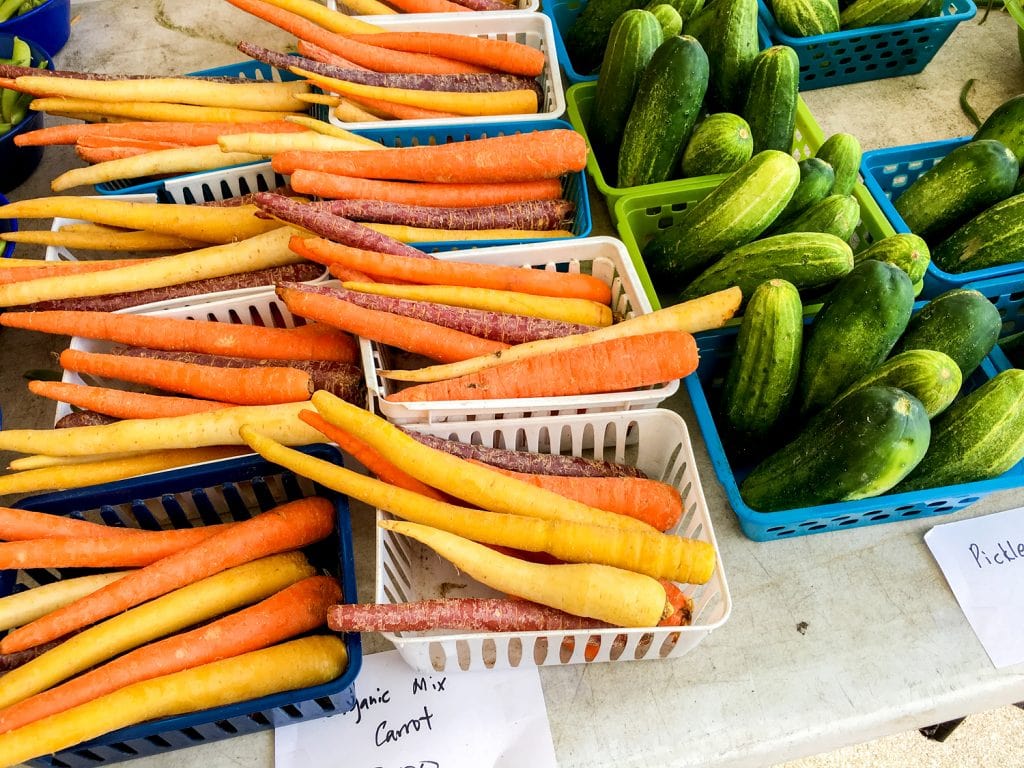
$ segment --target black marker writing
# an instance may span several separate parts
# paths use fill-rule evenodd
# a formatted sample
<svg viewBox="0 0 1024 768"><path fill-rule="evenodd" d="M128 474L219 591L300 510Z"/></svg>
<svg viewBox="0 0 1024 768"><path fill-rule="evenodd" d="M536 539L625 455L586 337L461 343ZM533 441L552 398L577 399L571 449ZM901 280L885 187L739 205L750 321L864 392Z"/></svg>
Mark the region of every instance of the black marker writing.
<svg viewBox="0 0 1024 768"><path fill-rule="evenodd" d="M362 714L364 710L368 710L373 706L379 704L386 704L391 702L389 689L381 692L380 688L377 688L377 694L358 699L357 704L357 718L356 723L359 724L362 719Z"/></svg>
<svg viewBox="0 0 1024 768"><path fill-rule="evenodd" d="M375 742L378 747L388 743L395 743L411 733L418 733L423 729L432 730L432 715L426 706L423 706L423 715L412 718L396 728L389 728L387 720L380 721L376 729Z"/></svg>
<svg viewBox="0 0 1024 768"><path fill-rule="evenodd" d="M969 544L969 551L979 569L996 565L1006 565L1020 558L1024 558L1024 542L1019 542L1015 545L1008 539L1004 541L996 542L994 547L990 546L988 553L976 543Z"/></svg>

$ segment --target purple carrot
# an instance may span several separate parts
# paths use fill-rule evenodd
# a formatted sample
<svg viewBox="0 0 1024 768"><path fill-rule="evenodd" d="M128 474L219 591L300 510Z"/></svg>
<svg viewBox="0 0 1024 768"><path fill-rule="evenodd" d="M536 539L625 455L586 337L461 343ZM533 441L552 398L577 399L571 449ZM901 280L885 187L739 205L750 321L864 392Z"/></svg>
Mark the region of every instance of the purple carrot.
<svg viewBox="0 0 1024 768"><path fill-rule="evenodd" d="M29 648L25 650L13 653L5 654L0 654L0 674L11 671L25 664L52 649L79 632L75 631L61 638Z"/></svg>
<svg viewBox="0 0 1024 768"><path fill-rule="evenodd" d="M260 192L255 195L253 201L260 210L287 223L293 224L335 242L365 250L421 258L433 258L419 250L343 217L334 215L313 206L281 195Z"/></svg>
<svg viewBox="0 0 1024 768"><path fill-rule="evenodd" d="M573 203L565 199L527 201L489 206L466 208L443 208L395 203L373 200L344 199L313 203L316 207L355 221L394 224L425 228L474 230L497 229L504 228L541 231L567 228L570 224L575 208Z"/></svg>
<svg viewBox="0 0 1024 768"><path fill-rule="evenodd" d="M431 323L479 337L512 345L543 339L552 338L588 332L594 330L592 326L498 312L452 306L425 301L412 300L374 294L327 286L306 286L284 285L346 301L368 309L400 315Z"/></svg>
<svg viewBox="0 0 1024 768"><path fill-rule="evenodd" d="M22 308L26 310L60 310L113 311L154 302L245 288L270 287L279 282L303 282L315 279L325 274L323 265L304 262L299 264L289 265L184 283L179 285L92 297L73 298L43 301Z"/></svg>
<svg viewBox="0 0 1024 768"><path fill-rule="evenodd" d="M509 450L468 444L424 434L410 429L402 428L411 436L424 445L467 459L472 459L508 470L522 473L582 477L648 477L643 471L633 466L590 458Z"/></svg>
<svg viewBox="0 0 1024 768"><path fill-rule="evenodd" d="M257 191L224 199L199 203L199 205L207 207L236 207L253 204L254 196L260 193ZM293 196L294 192L289 185L284 185L267 191L273 193L288 196Z"/></svg>
<svg viewBox="0 0 1024 768"><path fill-rule="evenodd" d="M75 411L59 419L55 424L55 429L59 429L86 426L98 426L110 424L119 421L120 419L88 410Z"/></svg>
<svg viewBox="0 0 1024 768"><path fill-rule="evenodd" d="M274 367L292 367L308 373L315 389L323 389L349 402L359 405L365 403L364 379L359 366L341 362L268 359L251 359L191 352L166 351L132 347L118 347L113 350L113 354L149 359L170 360L198 365L229 368Z"/></svg>
<svg viewBox="0 0 1024 768"><path fill-rule="evenodd" d="M237 47L240 51L251 57L269 65L284 69L295 67L324 76L365 85L429 91L462 92L498 92L518 90L532 90L538 95L538 108L543 94L536 80L527 77L507 74L431 74L383 73L345 68L307 58L280 53L248 42L240 42Z"/></svg>
<svg viewBox="0 0 1024 768"><path fill-rule="evenodd" d="M7 78L11 79L23 76L41 76L90 81L138 80L155 79L153 75L117 75L59 70L52 70L6 64L0 64L0 78ZM252 82L243 78L226 76L188 76L192 79L214 82L237 83Z"/></svg>
<svg viewBox="0 0 1024 768"><path fill-rule="evenodd" d="M500 0L451 0L457 4L461 5L471 10L480 11L485 11L496 10L500 11L515 10L516 6L513 4L507 3Z"/></svg>

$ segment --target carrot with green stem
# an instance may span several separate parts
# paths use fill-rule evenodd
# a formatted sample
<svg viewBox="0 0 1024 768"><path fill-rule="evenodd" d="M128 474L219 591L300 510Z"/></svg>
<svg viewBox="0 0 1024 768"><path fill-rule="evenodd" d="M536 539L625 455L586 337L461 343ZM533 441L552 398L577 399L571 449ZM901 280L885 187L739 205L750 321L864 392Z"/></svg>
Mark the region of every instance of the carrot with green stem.
<svg viewBox="0 0 1024 768"><path fill-rule="evenodd" d="M300 52L314 59L318 57L303 51L303 44L313 44L331 53L339 55L369 70L380 72L433 74L486 73L494 70L447 58L423 54L398 52L357 42L350 37L338 36L327 37L322 35L317 37L301 35L299 42Z"/></svg>
<svg viewBox="0 0 1024 768"><path fill-rule="evenodd" d="M14 138L17 146L43 146L61 144L74 144L86 138L102 137L112 140L135 140L173 142L190 146L212 145L216 143L219 136L235 133L301 132L302 127L280 120L271 121L227 123L221 122L135 122L70 124L48 127L20 134Z"/></svg>
<svg viewBox="0 0 1024 768"><path fill-rule="evenodd" d="M172 555L131 573L120 580L10 633L0 641L0 652L11 653L51 640L207 577L266 556L297 549L329 536L334 526L334 506L324 498L311 497L285 504L241 522L195 546Z"/></svg>
<svg viewBox="0 0 1024 768"><path fill-rule="evenodd" d="M341 600L341 589L333 578L326 576L309 576L247 608L236 611L199 628L148 644L62 684L0 710L0 734L95 699L131 684L180 671L263 648L324 625L328 609Z"/></svg>
<svg viewBox="0 0 1024 768"><path fill-rule="evenodd" d="M423 53L442 56L479 65L503 72L535 77L543 73L547 58L542 51L517 42L450 33L401 31L403 32L383 32L372 35L353 34L352 39L370 45L397 51Z"/></svg>
<svg viewBox="0 0 1024 768"><path fill-rule="evenodd" d="M159 418L206 412L231 407L229 403L201 399L147 394L87 385L37 380L29 382L29 390L34 394L77 407L100 413L120 419Z"/></svg>

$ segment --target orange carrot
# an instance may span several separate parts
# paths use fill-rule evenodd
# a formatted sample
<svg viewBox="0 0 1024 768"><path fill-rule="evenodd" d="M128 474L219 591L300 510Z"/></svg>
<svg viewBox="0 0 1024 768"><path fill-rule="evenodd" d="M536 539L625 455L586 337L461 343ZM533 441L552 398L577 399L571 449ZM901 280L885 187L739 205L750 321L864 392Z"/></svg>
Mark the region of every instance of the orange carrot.
<svg viewBox="0 0 1024 768"><path fill-rule="evenodd" d="M516 361L452 379L414 386L391 395L387 399L397 402L441 401L565 396L621 391L670 381L686 376L696 370L698 359L696 344L692 335L678 331L666 331L614 339Z"/></svg>
<svg viewBox="0 0 1024 768"><path fill-rule="evenodd" d="M371 152L347 151L326 152L288 151L276 155L272 161L274 170L287 175L301 168L348 176L367 178L448 183L484 183L517 182L560 177L564 174L582 170L586 165L587 149L584 137L572 130L556 129L451 143L383 149Z"/></svg>
<svg viewBox="0 0 1024 768"><path fill-rule="evenodd" d="M35 279L96 272L130 266L141 263L146 259L111 259L107 260L41 262L38 266L22 267L0 268L0 284L7 284Z"/></svg>
<svg viewBox="0 0 1024 768"><path fill-rule="evenodd" d="M258 359L307 360L355 362L358 356L358 346L353 338L328 326L316 325L300 329L287 329L209 321L85 311L56 311L6 313L0 317L0 325L55 334L71 335L163 350L196 352Z"/></svg>
<svg viewBox="0 0 1024 768"><path fill-rule="evenodd" d="M400 10L410 13L440 13L465 12L467 9L463 6L444 0L389 0L389 3Z"/></svg>
<svg viewBox="0 0 1024 768"><path fill-rule="evenodd" d="M94 164L143 155L155 150L136 147L88 147L76 144L75 153L79 158L90 164Z"/></svg>
<svg viewBox="0 0 1024 768"><path fill-rule="evenodd" d="M297 237L293 237L289 244L289 248L298 255L313 261L317 260L311 254L301 238ZM340 275L361 275L370 282L379 282L372 277L364 273L354 269L349 269L338 265L340 274L334 276L342 280L351 279Z"/></svg>
<svg viewBox="0 0 1024 768"><path fill-rule="evenodd" d="M593 507L640 519L661 531L666 531L678 522L682 514L682 500L677 489L665 483L650 479L618 477L601 477L587 478L521 473L488 465L469 459L474 463L575 500Z"/></svg>
<svg viewBox="0 0 1024 768"><path fill-rule="evenodd" d="M108 137L129 138L151 141L167 141L192 146L216 144L218 136L237 133L301 132L305 130L302 126L283 121L232 123L212 122L183 122L140 121L134 122L75 124L52 126L21 134L15 137L15 143L19 146L38 146L62 144L74 144L84 137Z"/></svg>
<svg viewBox="0 0 1024 768"><path fill-rule="evenodd" d="M523 201L557 199L562 196L561 182L557 179L498 184L450 184L414 183L372 180L299 169L291 177L291 185L296 192L328 198L377 200L386 202L437 207L479 207Z"/></svg>
<svg viewBox="0 0 1024 768"><path fill-rule="evenodd" d="M339 55L369 70L381 72L423 74L478 74L492 72L490 69L443 57L413 53L398 52L361 43L347 37L319 34L317 39L300 35L301 39L315 44L331 52Z"/></svg>
<svg viewBox="0 0 1024 768"><path fill-rule="evenodd" d="M311 497L289 503L236 524L196 545L128 574L122 579L11 632L0 641L0 653L12 653L50 641L203 578L262 557L299 548L328 536L334 527L334 508L328 500L320 497Z"/></svg>
<svg viewBox="0 0 1024 768"><path fill-rule="evenodd" d="M372 71L340 55L312 43L302 40L298 40L297 45L298 52L303 56L320 62L334 65L342 68L353 69L359 71Z"/></svg>
<svg viewBox="0 0 1024 768"><path fill-rule="evenodd" d="M409 105L401 104L365 96L348 95L348 99L358 104L375 110L383 116L398 119L430 119L456 117L455 113L432 110Z"/></svg>
<svg viewBox="0 0 1024 768"><path fill-rule="evenodd" d="M543 52L520 43L451 33L402 31L365 35L354 35L349 38L370 45L396 51L422 53L441 56L471 63L507 73L536 77L543 72L546 60Z"/></svg>
<svg viewBox="0 0 1024 768"><path fill-rule="evenodd" d="M580 298L608 304L611 296L609 286L598 278L588 275L469 262L459 262L440 259L419 259L352 248L321 238L311 238L304 241L308 251L316 261L330 265L335 263L376 276L400 279L415 283L486 288L565 298Z"/></svg>
<svg viewBox="0 0 1024 768"><path fill-rule="evenodd" d="M97 135L93 136L86 135L81 137L75 142L76 146L95 148L116 147L139 147L151 150L168 149L189 146L180 142L161 140L138 139L129 137Z"/></svg>
<svg viewBox="0 0 1024 768"><path fill-rule="evenodd" d="M109 526L63 516L12 508L0 507L0 540L12 541L79 536L92 538L129 536L142 532L138 529Z"/></svg>
<svg viewBox="0 0 1024 768"><path fill-rule="evenodd" d="M121 419L166 418L222 409L230 406L230 404L200 399L145 394L85 385L36 380L29 382L29 390L35 394L91 411Z"/></svg>
<svg viewBox="0 0 1024 768"><path fill-rule="evenodd" d="M312 576L299 581L262 601L193 630L145 645L89 672L0 710L0 734L89 701L128 685L266 647L324 625L329 608L341 600L341 589L332 577Z"/></svg>
<svg viewBox="0 0 1024 768"><path fill-rule="evenodd" d="M371 446L353 434L329 423L322 416L312 411L304 410L299 412L299 418L322 433L341 448L350 454L380 480L440 501L447 501L448 497L395 466Z"/></svg>
<svg viewBox="0 0 1024 768"><path fill-rule="evenodd" d="M67 370L122 380L207 399L240 405L267 405L308 400L312 392L309 373L288 367L225 368L166 360L83 352L67 348L60 356L60 364Z"/></svg>
<svg viewBox="0 0 1024 768"><path fill-rule="evenodd" d="M285 283L277 286L277 294L294 314L334 325L351 333L437 360L460 360L507 349L509 345L483 339L462 332L449 329L427 322L385 312L363 308L345 301L308 290L309 286Z"/></svg>

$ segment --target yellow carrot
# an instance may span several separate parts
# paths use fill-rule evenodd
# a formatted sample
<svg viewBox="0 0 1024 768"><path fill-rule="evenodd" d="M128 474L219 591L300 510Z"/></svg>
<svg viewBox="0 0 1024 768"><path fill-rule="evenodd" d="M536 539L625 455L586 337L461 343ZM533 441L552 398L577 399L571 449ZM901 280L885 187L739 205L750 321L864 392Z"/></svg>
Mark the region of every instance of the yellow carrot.
<svg viewBox="0 0 1024 768"><path fill-rule="evenodd" d="M339 677L347 665L347 655L344 642L335 636L311 636L131 685L92 701L40 720L0 736L0 766L15 765L35 757L51 754L114 730L141 722L240 702L279 692L305 688L326 683Z"/></svg>
<svg viewBox="0 0 1024 768"><path fill-rule="evenodd" d="M379 122L385 119L378 114L374 113L355 103L349 100L339 98L337 104L334 108L334 115L340 120L347 123L360 122Z"/></svg>
<svg viewBox="0 0 1024 768"><path fill-rule="evenodd" d="M380 33L384 31L381 27L352 17L345 14L331 11L313 0L264 0L269 4L314 22L320 27L343 35ZM353 7L353 13L360 15L381 15L395 12L382 4L373 0L361 0L358 10Z"/></svg>
<svg viewBox="0 0 1024 768"><path fill-rule="evenodd" d="M266 157L270 157L276 153L289 150L328 151L350 151L384 149L380 144L368 144L322 134L313 130L302 133L255 133L227 134L218 138L218 145L224 153L249 153Z"/></svg>
<svg viewBox="0 0 1024 768"><path fill-rule="evenodd" d="M56 581L29 589L0 598L0 631L24 625L99 589L123 577L127 571L109 572Z"/></svg>
<svg viewBox="0 0 1024 768"><path fill-rule="evenodd" d="M367 227L373 229L393 239L408 243L444 241L552 239L573 237L572 233L566 230L527 230L505 229L463 230L438 229L379 223L363 223Z"/></svg>
<svg viewBox="0 0 1024 768"><path fill-rule="evenodd" d="M305 116L296 115L285 118L286 122L291 122L322 134L365 145L369 148L384 148L380 143L351 132L329 123Z"/></svg>
<svg viewBox="0 0 1024 768"><path fill-rule="evenodd" d="M10 461L7 468L13 471L22 471L40 469L49 467L70 466L90 463L96 461L105 461L138 456L138 453L112 453L75 457L57 457L38 454L17 458Z"/></svg>
<svg viewBox="0 0 1024 768"><path fill-rule="evenodd" d="M738 311L742 293L737 286L630 319L588 333L525 343L502 351L501 355L488 355L448 364L407 371L399 370L378 370L383 377L395 380L418 382L430 382L453 378L524 358L575 348L612 339L663 331L683 331L694 333L723 326Z"/></svg>
<svg viewBox="0 0 1024 768"><path fill-rule="evenodd" d="M201 247L207 244L200 241L183 238L175 235L143 231L76 231L63 228L59 231L45 230L23 230L15 232L0 233L0 239L11 242L64 247L75 250L132 251L186 250Z"/></svg>
<svg viewBox="0 0 1024 768"><path fill-rule="evenodd" d="M316 572L301 553L293 552L263 558L216 574L133 608L83 631L4 676L4 685L0 687L0 708L16 703L100 662L139 645L264 598Z"/></svg>
<svg viewBox="0 0 1024 768"><path fill-rule="evenodd" d="M443 531L410 522L383 520L378 524L383 528L412 538L424 544L451 562L461 571L493 589L580 616L596 619L623 627L654 627L669 611L665 589L657 580L647 576L609 566L594 564L541 565L501 554L485 546Z"/></svg>
<svg viewBox="0 0 1024 768"><path fill-rule="evenodd" d="M340 0L340 5L344 6L352 15L390 15L398 13L394 9L375 0Z"/></svg>
<svg viewBox="0 0 1024 768"><path fill-rule="evenodd" d="M121 103L101 101L92 99L77 99L57 97L44 97L31 100L30 108L36 111L78 114L86 113L111 118L130 118L148 121L173 122L262 122L281 119L296 111L239 109L227 107L213 107L154 102L135 102Z"/></svg>

